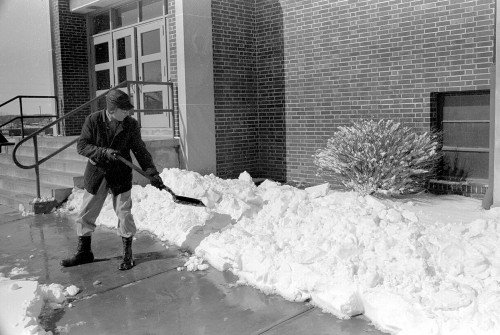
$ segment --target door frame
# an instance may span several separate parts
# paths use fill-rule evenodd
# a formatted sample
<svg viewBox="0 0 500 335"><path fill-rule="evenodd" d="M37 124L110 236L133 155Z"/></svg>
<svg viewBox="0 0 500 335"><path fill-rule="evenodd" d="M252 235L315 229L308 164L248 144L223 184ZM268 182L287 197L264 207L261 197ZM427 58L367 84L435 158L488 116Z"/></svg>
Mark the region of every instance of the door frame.
<svg viewBox="0 0 500 335"><path fill-rule="evenodd" d="M169 67L169 59L170 49L168 43L168 19L164 17L122 28L101 33L90 37L90 55L91 63L89 65L93 97L96 97L105 92L106 90L119 84L118 69L123 66L131 66L132 78L127 80L139 81L143 80L143 70L142 65L150 61L155 61L159 60L161 64L161 82L167 82L170 74ZM147 85L139 86L139 92L136 92L136 85L131 85L129 89L123 87L122 90L130 95L132 103L139 109L144 107L144 93L162 91L163 97L163 109L167 109L172 106L173 98L171 90L167 85ZM141 56L141 34L155 29L160 29L160 52L151 55ZM118 55L117 40L130 35L130 45L132 53L129 58L118 60ZM107 63L95 64L95 45L108 41L108 50L109 58ZM110 78L110 87L105 90L97 90L97 80L96 71L108 70ZM168 120L159 119L160 128L173 128L173 117L172 113L163 113ZM141 112L131 114L136 118L141 121ZM160 114L155 115L153 111L148 117L159 118ZM156 121L152 121L151 124L154 125Z"/></svg>
<svg viewBox="0 0 500 335"><path fill-rule="evenodd" d="M114 86L114 79L113 56L113 49L112 34L102 34L97 36L92 36L90 45L91 57L91 63L90 68L93 64L93 68L91 68L91 87L95 98L109 89ZM96 64L96 59L95 46L103 43L108 42L108 62L99 64ZM98 90L97 83L97 71L109 70L109 87L104 89Z"/></svg>
<svg viewBox="0 0 500 335"><path fill-rule="evenodd" d="M165 20L157 20L155 21L142 24L136 26L137 50L137 69L139 81L145 81L143 70L143 65L149 62L160 61L160 79L163 83L167 81L167 52L166 27ZM170 98L169 88L165 85L143 85L140 90L139 106L144 109L146 107L144 96L145 94L158 91L162 93L162 109L168 109ZM157 53L142 56L142 33L158 30L159 32L160 51ZM172 126L172 118L171 113L166 114L162 111L160 115L153 112L146 112L143 119L149 119L149 123L162 127L171 128Z"/></svg>

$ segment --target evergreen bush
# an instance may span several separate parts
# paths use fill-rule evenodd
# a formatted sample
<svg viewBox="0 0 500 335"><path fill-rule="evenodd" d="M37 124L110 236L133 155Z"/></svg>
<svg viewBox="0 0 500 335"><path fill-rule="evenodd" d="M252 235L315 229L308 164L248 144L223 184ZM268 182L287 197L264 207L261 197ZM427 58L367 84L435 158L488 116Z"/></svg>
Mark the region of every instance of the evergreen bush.
<svg viewBox="0 0 500 335"><path fill-rule="evenodd" d="M401 194L420 191L425 187L428 180L433 177L441 155L438 147L440 142L438 132L433 132L418 134L412 129L391 120L381 120L377 122L372 120L362 120L349 127L341 127L327 143L326 148L319 149L314 156L314 163L318 168L318 175L333 176L349 189L353 189L364 195L376 192L395 193Z"/></svg>

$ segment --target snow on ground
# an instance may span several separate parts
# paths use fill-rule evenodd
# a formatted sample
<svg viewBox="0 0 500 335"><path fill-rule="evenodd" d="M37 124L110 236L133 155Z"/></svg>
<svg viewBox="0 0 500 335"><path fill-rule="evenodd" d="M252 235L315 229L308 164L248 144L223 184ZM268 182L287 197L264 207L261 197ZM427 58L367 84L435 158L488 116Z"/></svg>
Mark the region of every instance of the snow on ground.
<svg viewBox="0 0 500 335"><path fill-rule="evenodd" d="M52 309L62 308L67 296L75 296L78 292L78 288L73 285L66 288L59 284L39 285L37 281L31 280L18 280L7 278L0 273L0 297L2 302L9 302L0 304L0 334L5 335L18 335L29 334L44 335L52 334L52 332L46 332L38 325L38 317L43 309L44 304L49 304Z"/></svg>
<svg viewBox="0 0 500 335"><path fill-rule="evenodd" d="M247 173L243 173L238 180L227 180L176 169L165 169L160 176L175 193L204 200L206 208L175 204L168 193L149 186L132 188L133 213L138 229L149 231L161 239L181 246L194 230L210 231L194 251L197 258L191 258L185 265L188 270L204 269L203 259L220 271L229 270L238 276L241 283L253 286L269 294L278 294L291 301L307 301L340 318L346 318L362 313L384 332L403 335L467 335L487 335L500 334L500 209L482 210L478 200L456 196L437 197L425 194L404 199L363 197L355 193L329 190L328 185L322 185L304 190L268 181L256 187ZM109 198L97 221L98 225L116 227L116 218ZM75 190L64 210L70 214L76 213L84 191Z"/></svg>

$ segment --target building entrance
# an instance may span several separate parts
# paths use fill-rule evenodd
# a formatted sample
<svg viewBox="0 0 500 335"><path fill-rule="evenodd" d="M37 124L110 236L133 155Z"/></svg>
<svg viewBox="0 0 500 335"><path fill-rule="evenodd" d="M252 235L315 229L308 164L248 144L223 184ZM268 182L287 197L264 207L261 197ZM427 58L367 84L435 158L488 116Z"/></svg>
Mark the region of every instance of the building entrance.
<svg viewBox="0 0 500 335"><path fill-rule="evenodd" d="M103 14L96 15L93 19L93 29L95 34L91 38L91 76L92 90L97 96L124 81L140 81L150 83L143 85L131 85L128 92L126 88L122 89L130 94L133 103L137 110L143 110L139 113L133 113L134 117L140 119L142 128L172 128L172 115L160 110L167 109L171 100L170 91L166 85L154 85L155 82L168 82L167 45L166 18L164 16L157 18L149 19L144 22L134 23L140 21L140 15L144 15L145 10L134 10L145 4L141 2L134 2L124 7L107 11ZM105 102L101 100L98 104L99 109L104 108ZM162 4L162 2L151 2L151 4ZM138 19L131 19L136 13Z"/></svg>

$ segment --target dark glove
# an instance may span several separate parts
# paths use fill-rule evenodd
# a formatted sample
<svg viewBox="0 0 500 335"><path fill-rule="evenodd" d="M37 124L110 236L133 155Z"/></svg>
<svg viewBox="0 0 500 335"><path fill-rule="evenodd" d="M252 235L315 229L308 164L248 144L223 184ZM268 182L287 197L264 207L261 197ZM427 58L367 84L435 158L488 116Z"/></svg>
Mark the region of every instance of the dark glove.
<svg viewBox="0 0 500 335"><path fill-rule="evenodd" d="M156 188L161 190L165 188L165 185L164 185L162 180L160 176L158 174L154 176L150 179L151 181L151 185L155 187Z"/></svg>
<svg viewBox="0 0 500 335"><path fill-rule="evenodd" d="M120 152L117 150L109 148L108 148L106 149L105 149L104 153L107 160L112 162L117 160L116 154L117 156Z"/></svg>
<svg viewBox="0 0 500 335"><path fill-rule="evenodd" d="M161 190L166 188L159 174L156 169L152 168L150 168L145 171L146 174L149 178L152 186Z"/></svg>

